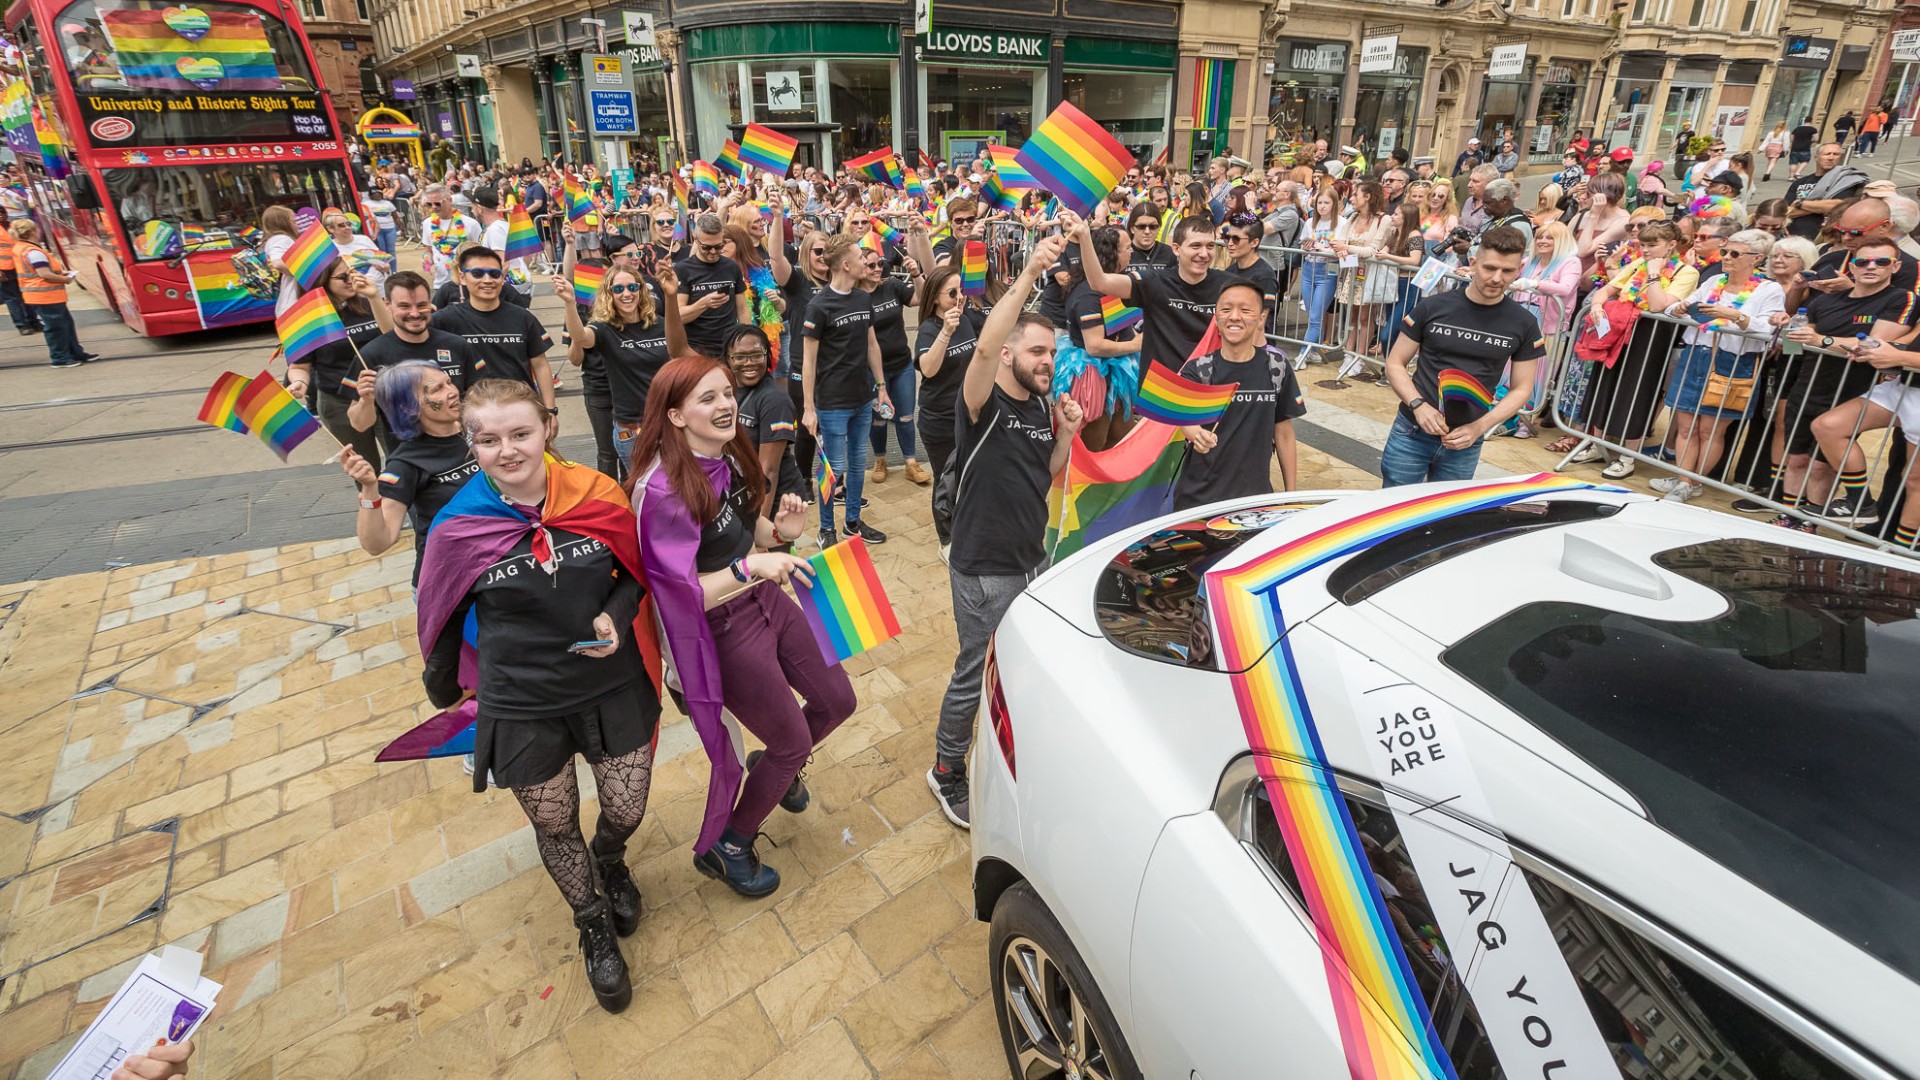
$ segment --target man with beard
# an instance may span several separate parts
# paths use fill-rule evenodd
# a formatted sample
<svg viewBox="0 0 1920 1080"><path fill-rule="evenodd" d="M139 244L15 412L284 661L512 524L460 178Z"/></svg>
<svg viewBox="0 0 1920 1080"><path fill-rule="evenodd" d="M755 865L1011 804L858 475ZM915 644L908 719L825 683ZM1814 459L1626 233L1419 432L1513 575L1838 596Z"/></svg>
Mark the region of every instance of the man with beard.
<svg viewBox="0 0 1920 1080"><path fill-rule="evenodd" d="M985 657L991 636L1009 606L1044 565L1048 490L1085 418L1078 404L1064 394L1048 409L1057 329L1045 319L1022 311L1040 274L1057 262L1065 248L1065 239L1055 235L1040 241L1024 268L989 314L963 378L956 459L958 463L949 569L958 648L952 678L943 701L936 736L936 761L926 778L945 816L959 828L971 827L966 762L980 697Z"/></svg>
<svg viewBox="0 0 1920 1080"><path fill-rule="evenodd" d="M394 328L360 349L360 357L366 362L357 379L358 398L348 405L347 417L357 431L372 430L378 419L373 390L378 372L408 360L424 360L436 364L458 392L464 393L471 380L472 350L464 336L431 327L433 308L427 279L412 271L398 271L382 282Z"/></svg>

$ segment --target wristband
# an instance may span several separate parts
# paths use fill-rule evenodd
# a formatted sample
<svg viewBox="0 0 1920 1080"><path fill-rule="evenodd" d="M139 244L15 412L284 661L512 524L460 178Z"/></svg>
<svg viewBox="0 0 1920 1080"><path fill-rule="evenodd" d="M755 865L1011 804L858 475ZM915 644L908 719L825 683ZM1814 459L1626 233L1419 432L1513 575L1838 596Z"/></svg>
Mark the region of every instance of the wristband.
<svg viewBox="0 0 1920 1080"><path fill-rule="evenodd" d="M377 496L370 500L364 497L358 499L360 509L377 509L381 507L383 500Z"/></svg>
<svg viewBox="0 0 1920 1080"><path fill-rule="evenodd" d="M1418 408L1426 404L1423 398L1417 397L1405 403L1406 407L1411 412L1417 412Z"/></svg>
<svg viewBox="0 0 1920 1080"><path fill-rule="evenodd" d="M745 561L743 557L729 564L729 570L739 583L744 584L750 582L751 577L745 566Z"/></svg>

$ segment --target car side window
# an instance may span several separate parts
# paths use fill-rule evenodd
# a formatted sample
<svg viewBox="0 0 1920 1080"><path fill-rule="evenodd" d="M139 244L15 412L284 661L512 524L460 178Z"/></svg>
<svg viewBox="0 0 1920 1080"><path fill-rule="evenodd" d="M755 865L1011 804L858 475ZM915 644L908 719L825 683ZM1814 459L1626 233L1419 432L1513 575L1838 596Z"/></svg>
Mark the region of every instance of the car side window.
<svg viewBox="0 0 1920 1080"><path fill-rule="evenodd" d="M1529 870L1526 879L1623 1078L1651 1077L1660 1080L1837 1080L1851 1075L1781 1025L1669 951L1568 890ZM1426 894L1391 813L1382 806L1348 795L1346 801L1403 948L1461 1080L1496 1080L1505 1076L1434 921ZM1304 909L1305 901L1264 787L1257 782L1249 787L1251 844Z"/></svg>

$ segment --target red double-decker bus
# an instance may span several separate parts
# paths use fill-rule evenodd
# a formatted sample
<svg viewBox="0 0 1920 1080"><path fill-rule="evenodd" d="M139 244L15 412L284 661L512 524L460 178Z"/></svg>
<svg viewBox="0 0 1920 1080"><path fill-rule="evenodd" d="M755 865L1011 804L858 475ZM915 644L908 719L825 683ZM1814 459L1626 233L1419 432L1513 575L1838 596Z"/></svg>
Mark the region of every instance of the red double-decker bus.
<svg viewBox="0 0 1920 1080"><path fill-rule="evenodd" d="M271 319L274 305L267 283L245 276L248 245L258 242L261 212L276 204L313 213L328 205L355 208L354 188L337 118L314 73L312 51L296 11L284 4L213 0L19 0L7 10L4 26L24 57L34 101L69 148L70 178L48 183L35 155L23 153L35 211L84 285L140 334L167 335Z"/></svg>

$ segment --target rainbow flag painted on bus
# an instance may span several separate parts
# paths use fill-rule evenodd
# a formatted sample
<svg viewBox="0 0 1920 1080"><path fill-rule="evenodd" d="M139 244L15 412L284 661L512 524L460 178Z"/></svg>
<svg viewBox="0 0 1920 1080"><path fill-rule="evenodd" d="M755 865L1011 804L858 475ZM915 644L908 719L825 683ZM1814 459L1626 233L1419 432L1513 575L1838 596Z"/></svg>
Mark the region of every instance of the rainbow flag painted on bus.
<svg viewBox="0 0 1920 1080"><path fill-rule="evenodd" d="M799 575L793 576L795 596L828 664L840 664L900 634L901 626L881 583L863 538L855 535L808 558L813 583L808 586Z"/></svg>
<svg viewBox="0 0 1920 1080"><path fill-rule="evenodd" d="M57 131L47 119L38 104L32 106L31 115L33 128L44 170L50 179L58 180L65 179L70 175L70 169L64 155L64 146Z"/></svg>
<svg viewBox="0 0 1920 1080"><path fill-rule="evenodd" d="M276 301L274 296L262 297L255 296L244 288L230 259L223 257L198 258L184 261L193 298L203 328L213 328L255 322L273 318Z"/></svg>
<svg viewBox="0 0 1920 1080"><path fill-rule="evenodd" d="M964 296L984 296L986 283L987 255L985 243L977 241L966 241L961 256L961 269L962 291Z"/></svg>
<svg viewBox="0 0 1920 1080"><path fill-rule="evenodd" d="M1062 102L1016 153L1017 162L1037 181L1035 185L1053 193L1061 202L1082 215L1089 215L1135 163L1135 159L1101 126L1069 102Z"/></svg>
<svg viewBox="0 0 1920 1080"><path fill-rule="evenodd" d="M721 151L712 164L716 170L734 179L740 179L742 175L739 143L730 139L725 141Z"/></svg>
<svg viewBox="0 0 1920 1080"><path fill-rule="evenodd" d="M258 13L244 10L210 12L188 6L146 9L104 8L97 13L124 81L130 87L179 91L242 91L282 89L282 84L267 33Z"/></svg>
<svg viewBox="0 0 1920 1080"><path fill-rule="evenodd" d="M282 261L301 292L322 288L329 265L340 255L335 242L317 219L295 241L282 257Z"/></svg>
<svg viewBox="0 0 1920 1080"><path fill-rule="evenodd" d="M573 271L572 284L576 303L580 305L589 305L593 303L605 279L606 270L601 267L576 263Z"/></svg>
<svg viewBox="0 0 1920 1080"><path fill-rule="evenodd" d="M509 228L505 245L504 258L509 261L516 259L538 259L544 253L544 248L534 224L524 208L517 206L509 214Z"/></svg>
<svg viewBox="0 0 1920 1080"><path fill-rule="evenodd" d="M323 346L335 342L348 340L347 332L331 300L324 289L314 289L306 293L294 304L276 318L276 328L288 363L296 363Z"/></svg>
<svg viewBox="0 0 1920 1080"><path fill-rule="evenodd" d="M1013 148L998 144L989 143L986 148L988 157L994 171L999 176L1002 186L1008 189L1032 189L1040 186L1036 179L1018 160L1018 152Z"/></svg>
<svg viewBox="0 0 1920 1080"><path fill-rule="evenodd" d="M712 197L717 196L719 191L718 172L714 165L704 160L694 160L691 169L694 190Z"/></svg>
<svg viewBox="0 0 1920 1080"><path fill-rule="evenodd" d="M1177 427L1209 424L1220 418L1230 403L1238 384L1208 385L1184 378L1161 363L1153 362L1141 380L1134 408L1139 416Z"/></svg>
<svg viewBox="0 0 1920 1080"><path fill-rule="evenodd" d="M1118 298L1102 295L1101 308L1103 331L1108 338L1115 338L1124 333L1138 327L1143 321L1143 312L1138 308L1130 306Z"/></svg>
<svg viewBox="0 0 1920 1080"><path fill-rule="evenodd" d="M1325 956L1324 968L1350 1075L1358 1080L1436 1080L1458 1076L1413 972L1326 754L1298 669L1279 602L1280 585L1325 563L1441 519L1595 485L1543 473L1445 490L1378 507L1305 534L1245 563L1206 573L1204 589L1220 650L1219 667L1230 675L1246 736Z"/></svg>
<svg viewBox="0 0 1920 1080"><path fill-rule="evenodd" d="M215 228L211 233L206 225L182 222L179 228L182 244L187 252L228 250L234 247L233 235L226 230Z"/></svg>
<svg viewBox="0 0 1920 1080"><path fill-rule="evenodd" d="M256 436L285 462L294 449L321 428L313 415L291 397L283 386L266 371L250 380L229 372L221 375L209 392L198 415L201 421L223 429Z"/></svg>
<svg viewBox="0 0 1920 1080"><path fill-rule="evenodd" d="M887 163L894 157L890 149L881 149L855 158L846 162L845 167L855 175L874 182L883 183L889 182Z"/></svg>
<svg viewBox="0 0 1920 1080"><path fill-rule="evenodd" d="M765 171L778 178L786 178L798 145L798 140L759 123L751 123L743 131L737 155L741 164Z"/></svg>

